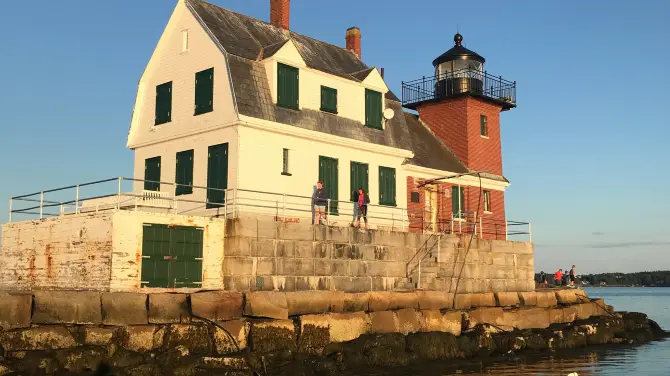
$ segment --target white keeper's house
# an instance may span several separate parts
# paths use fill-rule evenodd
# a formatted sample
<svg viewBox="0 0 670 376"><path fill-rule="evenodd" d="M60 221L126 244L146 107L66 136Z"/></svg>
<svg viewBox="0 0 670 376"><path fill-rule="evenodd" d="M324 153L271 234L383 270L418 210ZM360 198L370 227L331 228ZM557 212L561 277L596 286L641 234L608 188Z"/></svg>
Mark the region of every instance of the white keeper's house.
<svg viewBox="0 0 670 376"><path fill-rule="evenodd" d="M510 183L503 177L500 132L500 113L515 107L515 83L491 76L483 68L485 58L462 46L462 36L456 34L453 47L436 59L427 78L402 84L402 100L388 89L381 69L364 64L361 54L361 32L356 26L343 31L344 47L317 40L290 30L290 0L270 0L270 24L200 0L179 0L139 83L127 144L134 152L135 193L154 191L180 200L180 213L204 215L221 213L226 204L234 203L236 212L273 211L285 221L295 217L308 222L311 195L316 181L322 180L332 201L332 218L343 224L351 222L353 190L361 185L370 192L370 223L407 228L416 231L453 229L454 224L472 217L477 221L490 220L491 237L505 234L504 192Z"/></svg>

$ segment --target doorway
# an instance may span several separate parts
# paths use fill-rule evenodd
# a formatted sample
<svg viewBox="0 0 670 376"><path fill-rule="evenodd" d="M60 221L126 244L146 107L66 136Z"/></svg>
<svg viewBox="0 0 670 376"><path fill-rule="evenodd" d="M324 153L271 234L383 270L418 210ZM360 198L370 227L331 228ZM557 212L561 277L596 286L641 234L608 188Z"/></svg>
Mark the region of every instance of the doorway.
<svg viewBox="0 0 670 376"><path fill-rule="evenodd" d="M426 185L424 188L424 195L425 199L424 208L424 232L434 232L438 231L438 222L437 224L438 216L438 196L437 187L434 185Z"/></svg>

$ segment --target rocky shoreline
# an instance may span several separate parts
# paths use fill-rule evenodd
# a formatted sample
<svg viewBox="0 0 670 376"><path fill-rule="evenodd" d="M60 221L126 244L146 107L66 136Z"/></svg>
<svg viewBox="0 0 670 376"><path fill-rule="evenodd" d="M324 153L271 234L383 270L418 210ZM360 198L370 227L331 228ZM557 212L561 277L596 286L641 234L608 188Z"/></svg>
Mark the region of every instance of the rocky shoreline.
<svg viewBox="0 0 670 376"><path fill-rule="evenodd" d="M483 363L501 357L545 354L590 346L640 344L667 337L667 333L643 313L616 312L601 299L589 299L583 291L558 290L527 293L451 294L433 291L399 293L377 292L350 294L331 292L268 292L238 293L217 291L188 294L152 294L64 292L7 293L1 296L5 309L0 309L0 375L93 375L101 363L109 366L110 372L97 374L132 375L249 375L254 371L259 375L346 375L367 374L370 369L391 367L392 371L447 360L454 364L476 360Z"/></svg>

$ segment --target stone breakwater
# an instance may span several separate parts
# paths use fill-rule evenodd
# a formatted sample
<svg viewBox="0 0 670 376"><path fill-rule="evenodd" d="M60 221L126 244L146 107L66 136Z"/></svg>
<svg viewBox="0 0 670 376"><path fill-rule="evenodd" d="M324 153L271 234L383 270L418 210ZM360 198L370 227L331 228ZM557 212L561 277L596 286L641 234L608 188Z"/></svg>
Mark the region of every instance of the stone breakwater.
<svg viewBox="0 0 670 376"><path fill-rule="evenodd" d="M102 363L108 364L117 375L184 375L209 374L248 375L250 367L273 374L336 374L347 368L412 364L417 361L485 356L524 350L543 351L610 343L644 343L665 333L642 313L615 313L603 300L589 299L581 289L515 293L450 294L438 291L348 293L320 291L300 292L255 292L247 293L216 291L181 294L110 293L62 291L23 293L0 293L0 375L12 372L31 375L80 373L94 370Z"/></svg>

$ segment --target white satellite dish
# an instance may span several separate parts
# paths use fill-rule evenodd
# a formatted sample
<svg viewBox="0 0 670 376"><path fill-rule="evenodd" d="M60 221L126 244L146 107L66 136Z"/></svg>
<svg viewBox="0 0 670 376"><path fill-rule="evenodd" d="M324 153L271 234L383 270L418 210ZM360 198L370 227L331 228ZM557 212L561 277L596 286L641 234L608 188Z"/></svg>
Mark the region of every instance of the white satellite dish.
<svg viewBox="0 0 670 376"><path fill-rule="evenodd" d="M393 118L395 114L394 110L390 108L388 108L384 110L383 115L385 119L389 120Z"/></svg>

